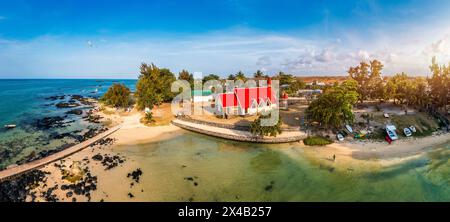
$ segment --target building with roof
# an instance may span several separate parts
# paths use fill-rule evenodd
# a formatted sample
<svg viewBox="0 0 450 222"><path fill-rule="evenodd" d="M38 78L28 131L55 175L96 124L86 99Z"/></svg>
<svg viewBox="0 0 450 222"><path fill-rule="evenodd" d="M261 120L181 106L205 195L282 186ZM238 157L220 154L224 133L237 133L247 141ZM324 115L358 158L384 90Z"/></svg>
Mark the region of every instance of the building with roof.
<svg viewBox="0 0 450 222"><path fill-rule="evenodd" d="M216 97L215 101L216 113L226 115L254 115L277 107L278 101L275 95L275 93L271 85L271 81L272 80L268 79L267 86L259 87L242 87L234 88L233 92L219 93Z"/></svg>

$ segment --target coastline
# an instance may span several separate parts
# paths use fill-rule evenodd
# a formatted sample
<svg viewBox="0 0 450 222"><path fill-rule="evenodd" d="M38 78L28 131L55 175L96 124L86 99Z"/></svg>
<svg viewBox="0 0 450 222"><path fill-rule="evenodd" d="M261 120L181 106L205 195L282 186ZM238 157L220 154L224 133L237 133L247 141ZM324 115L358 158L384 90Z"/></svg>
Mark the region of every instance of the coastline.
<svg viewBox="0 0 450 222"><path fill-rule="evenodd" d="M96 114L103 116L103 121L109 121L113 127L120 124L121 128L106 138L114 142L103 144L97 144L81 150L51 164L46 165L38 170L45 173L45 181L41 181L37 187L30 190L31 194L43 193L47 195L35 197L28 195L26 201L52 201L51 196L58 201L132 201L158 200L163 198L157 181L146 182L145 186L136 182L131 182L131 186L127 175L131 175L142 167L142 157L136 156L135 152L139 152L139 145L173 140L187 131L171 124L162 126L147 126L141 123L142 113L134 110L128 113L117 111L113 113L100 111ZM450 140L450 133L420 138L413 138L397 141L391 145L381 142L359 141L336 143L321 147L306 146L301 142L297 142L275 145L270 145L270 149L282 152L293 159L304 158L320 168L347 173L352 171L359 172L375 171L407 161L421 156L433 148ZM89 188L68 188L66 176L67 172L71 175L79 176L90 182L94 176L95 189ZM157 179L162 172L154 172L144 171L151 174ZM147 193L142 190L152 187L156 192ZM73 196L67 194L67 189L72 189ZM103 161L95 160L98 156L102 157ZM129 181L120 185L119 180ZM336 160L330 159L336 154ZM95 192L89 192L89 190L99 190ZM140 197L134 197L138 193ZM88 190L84 193L84 189Z"/></svg>

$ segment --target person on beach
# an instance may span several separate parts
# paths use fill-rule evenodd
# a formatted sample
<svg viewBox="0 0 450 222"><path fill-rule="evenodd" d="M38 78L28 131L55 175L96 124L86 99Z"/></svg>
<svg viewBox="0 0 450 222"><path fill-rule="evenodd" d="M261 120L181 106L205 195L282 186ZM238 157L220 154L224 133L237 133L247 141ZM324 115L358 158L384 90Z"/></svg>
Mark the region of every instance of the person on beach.
<svg viewBox="0 0 450 222"><path fill-rule="evenodd" d="M335 162L336 158L335 153L333 156L333 162Z"/></svg>

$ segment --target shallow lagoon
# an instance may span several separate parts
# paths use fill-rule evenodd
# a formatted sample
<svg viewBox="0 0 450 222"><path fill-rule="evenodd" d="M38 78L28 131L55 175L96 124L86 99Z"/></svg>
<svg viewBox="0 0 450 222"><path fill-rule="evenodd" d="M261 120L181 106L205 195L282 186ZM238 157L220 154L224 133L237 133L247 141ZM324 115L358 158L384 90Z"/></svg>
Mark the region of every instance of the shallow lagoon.
<svg viewBox="0 0 450 222"><path fill-rule="evenodd" d="M450 166L449 162L450 152L450 144L440 146L427 153L424 157L390 167L383 167L375 169L356 168L350 169L339 169L321 164L313 159L304 155L304 148L299 148L297 144L275 145L265 145L234 142L210 137L190 132L185 132L172 138L148 144L118 147L114 149L133 160L133 165L141 168L144 172L138 189L144 189L144 192L136 196L135 200L144 201L450 201ZM103 185L98 188L125 193L118 196L125 196L129 189L116 189L116 185Z"/></svg>

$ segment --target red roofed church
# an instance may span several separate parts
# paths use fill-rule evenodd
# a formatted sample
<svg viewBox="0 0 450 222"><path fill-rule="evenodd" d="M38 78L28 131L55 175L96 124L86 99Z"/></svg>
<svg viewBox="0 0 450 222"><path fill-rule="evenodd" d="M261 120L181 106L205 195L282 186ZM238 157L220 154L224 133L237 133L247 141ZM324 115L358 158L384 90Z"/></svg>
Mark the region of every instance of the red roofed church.
<svg viewBox="0 0 450 222"><path fill-rule="evenodd" d="M223 93L219 93L216 98L215 103L216 110L218 114L222 114L253 115L258 113L262 111L267 111L277 106L277 101L271 86L271 82L270 77L267 82L269 86L259 87L235 88L233 92Z"/></svg>

